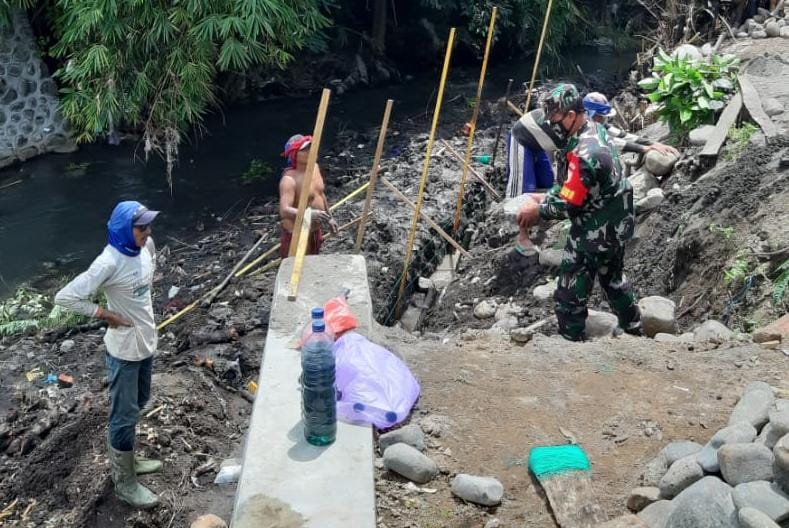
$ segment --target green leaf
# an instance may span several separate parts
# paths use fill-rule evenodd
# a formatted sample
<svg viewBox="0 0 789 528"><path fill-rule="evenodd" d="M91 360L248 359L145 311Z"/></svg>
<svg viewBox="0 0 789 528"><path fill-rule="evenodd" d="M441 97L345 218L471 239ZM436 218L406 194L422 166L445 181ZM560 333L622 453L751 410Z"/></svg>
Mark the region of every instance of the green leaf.
<svg viewBox="0 0 789 528"><path fill-rule="evenodd" d="M681 123L684 123L689 122L693 115L693 113L690 109L684 108L680 110L680 119Z"/></svg>
<svg viewBox="0 0 789 528"><path fill-rule="evenodd" d="M700 109L706 109L704 110L710 109L710 101L706 97L702 96L698 98L697 102Z"/></svg>
<svg viewBox="0 0 789 528"><path fill-rule="evenodd" d="M639 81L638 85L641 89L647 91L651 91L656 89L660 83L660 79L656 77L649 77Z"/></svg>

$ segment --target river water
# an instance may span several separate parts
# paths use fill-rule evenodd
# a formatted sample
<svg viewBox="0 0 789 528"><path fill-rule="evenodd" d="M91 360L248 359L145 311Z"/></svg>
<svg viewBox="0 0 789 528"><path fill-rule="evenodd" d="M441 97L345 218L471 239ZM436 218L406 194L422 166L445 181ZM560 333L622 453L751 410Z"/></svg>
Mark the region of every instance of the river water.
<svg viewBox="0 0 789 528"><path fill-rule="evenodd" d="M237 214L252 198L269 199L274 198L278 173L259 183L243 186L240 176L256 158L276 168L282 165L279 153L288 137L297 132L309 133L314 125L317 97L274 100L228 108L206 119L206 135L181 148L180 165L174 170L172 195L166 181L163 163L155 157L145 164L141 147L135 144L125 144L116 147L104 144L85 145L70 155L45 155L0 172L0 185L22 181L0 191L0 298L7 297L18 285L43 275L66 275L84 268L100 251L106 240L106 221L113 207L119 200L134 199L163 212L156 222L153 236L162 244L168 242L165 235L194 240L198 223L210 229L221 223L220 217L231 208ZM326 123L322 151L331 148L333 139L342 128L362 131L379 126L386 98L394 98L393 123L432 108L438 75L434 74L419 77L399 85L353 92L342 96L333 96ZM587 74L601 70L622 80L634 58L632 52L604 56L591 48L580 48L569 54L571 65L579 64ZM486 83L485 99L503 96L509 76L515 80L513 91L529 78L531 63L524 61L491 67ZM450 70L448 95L462 89L473 97L478 73L467 67Z"/></svg>

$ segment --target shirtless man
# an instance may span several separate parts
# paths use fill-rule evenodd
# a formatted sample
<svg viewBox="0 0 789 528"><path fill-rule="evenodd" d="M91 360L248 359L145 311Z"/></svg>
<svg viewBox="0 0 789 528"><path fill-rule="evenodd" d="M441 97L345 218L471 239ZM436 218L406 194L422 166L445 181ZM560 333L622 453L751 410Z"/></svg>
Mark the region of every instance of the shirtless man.
<svg viewBox="0 0 789 528"><path fill-rule="evenodd" d="M283 172L279 185L280 204L279 209L282 226L280 256L285 259L288 255L295 221L298 211L299 195L302 185L312 137L297 134L291 137L286 144L284 151L281 155L287 159L287 166ZM330 212L330 208L326 197L324 181L319 167L316 163L314 172L311 179L311 186L308 207L313 209L311 230L306 253L310 255L318 254L323 240L323 236L320 223L327 222L332 233L337 232L337 225Z"/></svg>

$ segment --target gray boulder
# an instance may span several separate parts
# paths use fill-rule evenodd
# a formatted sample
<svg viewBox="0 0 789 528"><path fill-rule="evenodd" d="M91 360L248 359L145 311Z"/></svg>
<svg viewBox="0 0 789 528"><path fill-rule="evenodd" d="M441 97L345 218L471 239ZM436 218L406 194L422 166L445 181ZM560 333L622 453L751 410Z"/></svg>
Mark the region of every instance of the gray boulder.
<svg viewBox="0 0 789 528"><path fill-rule="evenodd" d="M635 512L639 512L651 504L660 500L660 489L656 487L640 487L632 490L627 500L626 505L629 510Z"/></svg>
<svg viewBox="0 0 789 528"><path fill-rule="evenodd" d="M552 299L555 292L557 288L557 284L556 280L552 280L552 281L546 284L538 286L533 290L533 296L539 300L546 301Z"/></svg>
<svg viewBox="0 0 789 528"><path fill-rule="evenodd" d="M768 37L773 38L780 36L780 32L781 26L775 21L771 21L765 24L765 31Z"/></svg>
<svg viewBox="0 0 789 528"><path fill-rule="evenodd" d="M523 344L527 343L531 341L534 335L534 331L528 328L524 327L518 327L510 330L510 337L514 342Z"/></svg>
<svg viewBox="0 0 789 528"><path fill-rule="evenodd" d="M780 37L785 39L789 39L789 26L785 26L780 29L779 35Z"/></svg>
<svg viewBox="0 0 789 528"><path fill-rule="evenodd" d="M639 213L647 212L653 210L661 205L665 198L664 192L659 188L648 191L645 197L639 200L636 204L636 211Z"/></svg>
<svg viewBox="0 0 789 528"><path fill-rule="evenodd" d="M661 500L651 504L638 513L638 517L651 528L665 528L668 520L676 505L673 501L665 500Z"/></svg>
<svg viewBox="0 0 789 528"><path fill-rule="evenodd" d="M776 483L785 493L789 493L789 433L779 440L773 450L774 458L775 456L774 469L774 479Z"/></svg>
<svg viewBox="0 0 789 528"><path fill-rule="evenodd" d="M683 490L704 477L704 472L700 465L697 463L695 455L691 455L677 461L669 467L667 472L659 482L660 497L670 499L680 494Z"/></svg>
<svg viewBox="0 0 789 528"><path fill-rule="evenodd" d="M755 30L751 32L751 38L756 39L764 39L768 37L768 36L765 30Z"/></svg>
<svg viewBox="0 0 789 528"><path fill-rule="evenodd" d="M490 477L486 477L474 476L466 474L458 474L453 480L451 484L451 490L454 495L466 501L486 506L493 506L501 503L504 491L503 486L497 479Z"/></svg>
<svg viewBox="0 0 789 528"><path fill-rule="evenodd" d="M737 508L751 507L763 512L767 515L774 521L780 523L789 518L789 497L779 489L776 485L766 481L756 481L738 485L734 490L733 494L733 501Z"/></svg>
<svg viewBox="0 0 789 528"><path fill-rule="evenodd" d="M388 432L380 436L379 443L381 449L385 450L392 445L399 443L404 443L420 451L424 451L425 447L424 434L421 428L415 424L409 424L396 430Z"/></svg>
<svg viewBox="0 0 789 528"><path fill-rule="evenodd" d="M736 512L732 498L732 488L716 477L709 476L700 480L685 490L671 502L676 503L666 523L666 528L739 528Z"/></svg>
<svg viewBox="0 0 789 528"><path fill-rule="evenodd" d="M75 341L68 339L63 341L60 345L59 349L61 353L67 353L73 350L76 346Z"/></svg>
<svg viewBox="0 0 789 528"><path fill-rule="evenodd" d="M769 412L769 422L770 430L765 445L772 449L784 435L789 434L789 409L775 408Z"/></svg>
<svg viewBox="0 0 789 528"><path fill-rule="evenodd" d="M773 116L778 115L784 112L784 106L778 99L774 98L768 98L763 101L762 105L765 112L769 116Z"/></svg>
<svg viewBox="0 0 789 528"><path fill-rule="evenodd" d="M748 507L738 510L738 517L742 528L780 528L768 515L754 508Z"/></svg>
<svg viewBox="0 0 789 528"><path fill-rule="evenodd" d="M689 141L692 146L704 146L714 131L716 127L713 125L704 125L693 130L689 134Z"/></svg>
<svg viewBox="0 0 789 528"><path fill-rule="evenodd" d="M489 319L494 317L497 310L497 304L493 301L484 300L477 304L474 309L473 313L476 318L481 319Z"/></svg>
<svg viewBox="0 0 789 528"><path fill-rule="evenodd" d="M675 441L668 444L663 450L667 463L669 466L678 460L696 454L704 447L698 443L691 441Z"/></svg>
<svg viewBox="0 0 789 528"><path fill-rule="evenodd" d="M592 310L588 310L588 316L586 322L585 333L588 338L592 338L610 336L618 325L618 320L616 316L609 313Z"/></svg>
<svg viewBox="0 0 789 528"><path fill-rule="evenodd" d="M707 342L722 343L729 340L734 336L733 332L720 322L713 320L708 320L694 330L694 340L697 342Z"/></svg>
<svg viewBox="0 0 789 528"><path fill-rule="evenodd" d="M750 390L747 389L734 408L729 420L729 426L744 421L749 423L759 430L769 421L769 413L774 404L775 399L771 388L766 389L759 385L751 385L748 387L755 387Z"/></svg>
<svg viewBox="0 0 789 528"><path fill-rule="evenodd" d="M656 296L649 296L639 300L639 307L641 311L642 323L644 333L649 337L653 337L659 333L663 333L674 334L676 330L676 304L671 300L664 297Z"/></svg>
<svg viewBox="0 0 789 528"><path fill-rule="evenodd" d="M649 191L659 187L660 183L656 176L644 170L640 170L630 176L629 179L633 188L634 198L635 200L639 200L645 197Z"/></svg>
<svg viewBox="0 0 789 528"><path fill-rule="evenodd" d="M656 333L653 338L656 342L669 343L681 343L682 339L678 336L672 334L664 333Z"/></svg>
<svg viewBox="0 0 789 528"><path fill-rule="evenodd" d="M542 249L539 254L539 264L543 266L550 267L559 267L561 263L563 255L563 250L552 249L548 248L549 249Z"/></svg>
<svg viewBox="0 0 789 528"><path fill-rule="evenodd" d="M645 168L651 173L658 177L662 177L670 174L674 166L678 160L678 157L672 154L664 153L654 150L650 150L645 157Z"/></svg>
<svg viewBox="0 0 789 528"><path fill-rule="evenodd" d="M729 426L717 432L696 456L696 460L703 469L709 473L717 473L720 469L718 458L718 450L724 445L728 444L753 442L756 437L756 430L750 423L744 422L739 423Z"/></svg>
<svg viewBox="0 0 789 528"><path fill-rule="evenodd" d="M726 444L719 449L718 458L721 473L726 482L733 486L749 482L773 479L773 467L774 457L772 451L764 445L754 443L750 444Z"/></svg>
<svg viewBox="0 0 789 528"><path fill-rule="evenodd" d="M435 477L438 473L438 468L434 461L424 455L416 449L406 444L400 443L389 447L384 451L383 458L384 467L388 470L396 473L416 483L421 484L427 483Z"/></svg>
<svg viewBox="0 0 789 528"><path fill-rule="evenodd" d="M668 464L665 454L662 450L656 457L648 463L646 465L641 476L641 482L644 487L658 487L660 481L668 470Z"/></svg>

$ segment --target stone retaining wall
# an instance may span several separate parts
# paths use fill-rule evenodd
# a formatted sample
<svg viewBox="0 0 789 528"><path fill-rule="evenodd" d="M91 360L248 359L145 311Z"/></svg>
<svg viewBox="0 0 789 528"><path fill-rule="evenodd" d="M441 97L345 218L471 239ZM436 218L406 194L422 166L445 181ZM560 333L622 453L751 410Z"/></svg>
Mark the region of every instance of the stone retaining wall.
<svg viewBox="0 0 789 528"><path fill-rule="evenodd" d="M11 27L0 30L0 168L49 152L67 153L77 149L70 137L67 125L58 110L58 88L47 67L39 58L32 30L25 11L14 11Z"/></svg>

